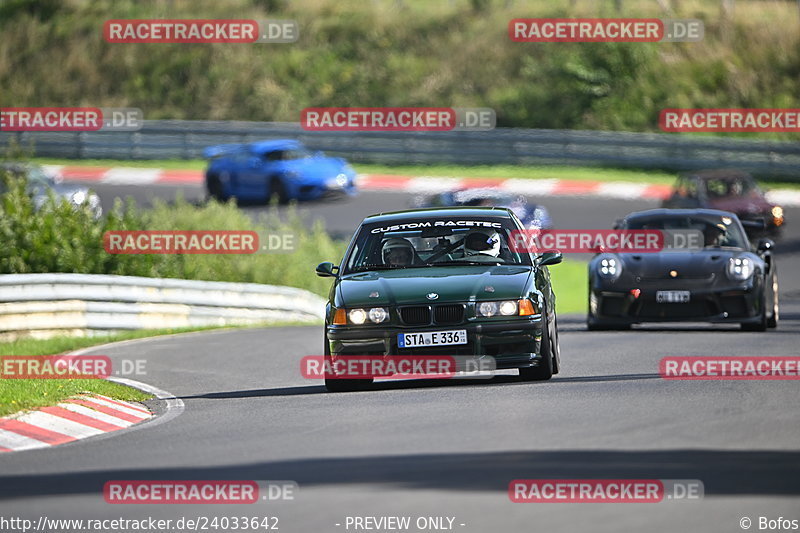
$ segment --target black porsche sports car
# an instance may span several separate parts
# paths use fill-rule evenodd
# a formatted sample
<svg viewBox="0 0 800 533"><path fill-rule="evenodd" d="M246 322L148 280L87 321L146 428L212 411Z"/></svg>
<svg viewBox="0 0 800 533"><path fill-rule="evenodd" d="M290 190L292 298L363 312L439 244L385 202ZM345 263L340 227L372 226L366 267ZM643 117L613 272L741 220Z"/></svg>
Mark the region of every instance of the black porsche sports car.
<svg viewBox="0 0 800 533"><path fill-rule="evenodd" d="M618 229L700 230L703 235L703 244L692 249L674 249L651 253L597 254L589 264L589 308L587 323L588 329L628 329L633 324L648 322L699 321L719 323L739 323L744 330L759 331L777 327L779 312L777 271L772 251L774 242L763 237L755 247L750 244L740 221L734 213L708 209L666 209L662 208L632 213L617 223Z"/></svg>
<svg viewBox="0 0 800 533"><path fill-rule="evenodd" d="M559 349L554 295L547 266L562 262L559 252L530 253L514 251L509 244L511 232L525 228L510 209L489 207L471 208L452 207L403 211L370 216L364 219L351 242L339 267L325 261L316 268L317 275L335 277L326 311L324 354L326 359L354 356L469 356L494 358L497 369L518 369L524 380L546 380L559 371ZM344 379L326 376L326 387L332 391L354 390L372 379Z"/></svg>

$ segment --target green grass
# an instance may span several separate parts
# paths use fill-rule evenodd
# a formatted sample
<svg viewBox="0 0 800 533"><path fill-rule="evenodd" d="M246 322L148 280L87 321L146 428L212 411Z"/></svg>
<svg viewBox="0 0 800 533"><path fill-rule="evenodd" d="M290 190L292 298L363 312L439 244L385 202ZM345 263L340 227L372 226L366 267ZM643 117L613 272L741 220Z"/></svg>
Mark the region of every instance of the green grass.
<svg viewBox="0 0 800 533"><path fill-rule="evenodd" d="M585 313L587 309L588 280L587 271L587 262L566 260L560 264L549 267L553 288L556 295L556 312L561 313Z"/></svg>
<svg viewBox="0 0 800 533"><path fill-rule="evenodd" d="M672 185L678 174L656 170L634 170L630 169L554 166L479 165L475 166L447 165L401 165L353 164L359 174L377 174L444 177L464 177L510 179L554 179L580 181L624 182ZM182 160L178 159L156 160L129 160L89 159L83 160L48 158L32 158L36 163L50 165L121 167L176 169L185 170L205 170L205 160ZM759 180L759 184L766 189L778 188L791 189L800 189L800 183L795 183Z"/></svg>
<svg viewBox="0 0 800 533"><path fill-rule="evenodd" d="M104 395L125 401L143 401L153 396L136 389L101 379L77 379L69 380L47 379L0 379L0 417L25 409L33 409L55 404L64 399L77 394L88 392ZM83 337L56 337L48 339L34 339L28 338L5 342L0 342L0 365L4 356L21 355L32 356L62 354L101 344L155 336L226 328L204 327L144 330L117 333L105 336ZM260 325L279 326L302 325L296 322L283 322ZM227 328L253 327L257 326L231 326ZM301 324L307 326L309 322Z"/></svg>

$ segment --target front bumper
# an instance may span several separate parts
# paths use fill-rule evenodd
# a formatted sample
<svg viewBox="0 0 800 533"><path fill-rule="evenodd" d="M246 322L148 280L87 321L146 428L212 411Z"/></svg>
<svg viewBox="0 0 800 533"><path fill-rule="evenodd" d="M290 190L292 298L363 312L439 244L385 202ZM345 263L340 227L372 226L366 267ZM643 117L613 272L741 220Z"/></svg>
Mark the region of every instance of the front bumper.
<svg viewBox="0 0 800 533"><path fill-rule="evenodd" d="M755 323L760 321L761 306L760 289L751 285L733 285L717 287L674 286L670 284L655 288L636 287L641 291L637 298L630 292L634 287L616 287L591 288L589 298L589 321L594 324L625 325L648 322L700 322L723 323ZM686 290L690 292L690 300L686 303L660 303L656 301L656 290Z"/></svg>
<svg viewBox="0 0 800 533"><path fill-rule="evenodd" d="M408 327L390 326L386 327L366 326L362 327L344 326L326 326L326 335L331 355L352 355L479 356L490 356L495 358L497 369L506 369L538 366L540 359L540 344L542 332L541 314L526 319L522 318L513 320L491 321L443 326ZM417 333L464 329L467 333L467 344L410 348L398 348L398 333Z"/></svg>
<svg viewBox="0 0 800 533"><path fill-rule="evenodd" d="M298 183L294 185L294 197L301 201L315 200L319 199L338 198L348 196L353 196L358 192L352 180L343 186L331 185L327 183L313 182Z"/></svg>

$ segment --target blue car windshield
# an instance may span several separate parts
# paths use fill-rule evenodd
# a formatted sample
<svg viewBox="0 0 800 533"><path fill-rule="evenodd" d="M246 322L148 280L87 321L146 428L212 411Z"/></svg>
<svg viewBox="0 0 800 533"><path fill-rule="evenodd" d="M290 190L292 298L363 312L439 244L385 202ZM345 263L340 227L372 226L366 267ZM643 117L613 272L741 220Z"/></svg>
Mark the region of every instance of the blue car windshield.
<svg viewBox="0 0 800 533"><path fill-rule="evenodd" d="M408 219L398 222L364 225L359 232L350 254L344 263L344 273L380 270L437 266L489 265L532 265L530 254L513 251L509 245L510 232L518 229L511 219L466 217L447 219Z"/></svg>

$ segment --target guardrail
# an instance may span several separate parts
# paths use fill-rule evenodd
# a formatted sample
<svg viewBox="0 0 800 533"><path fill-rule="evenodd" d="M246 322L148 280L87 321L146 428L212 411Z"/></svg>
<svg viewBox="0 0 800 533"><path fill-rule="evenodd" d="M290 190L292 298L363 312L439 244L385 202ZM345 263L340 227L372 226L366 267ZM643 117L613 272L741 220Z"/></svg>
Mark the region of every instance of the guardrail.
<svg viewBox="0 0 800 533"><path fill-rule="evenodd" d="M199 159L204 147L218 144L248 142L263 139L296 138L313 149L344 157L356 162L394 164L423 164L436 163L532 165L555 164L586 166L609 166L625 168L656 168L676 171L714 167L737 167L765 177L800 179L800 143L683 135L593 131L502 128L486 131L416 132L313 132L303 130L298 123L187 121L145 121L142 129L135 132L83 132L79 133L11 132L0 133L0 142L7 144L12 137L25 147L33 144L36 155L49 157L131 159Z"/></svg>
<svg viewBox="0 0 800 533"><path fill-rule="evenodd" d="M0 339L9 340L23 336L84 335L104 331L173 328L214 325L235 325L282 321L318 321L324 319L325 299L302 289L269 285L105 275L54 273L50 274L20 274L0 275Z"/></svg>

